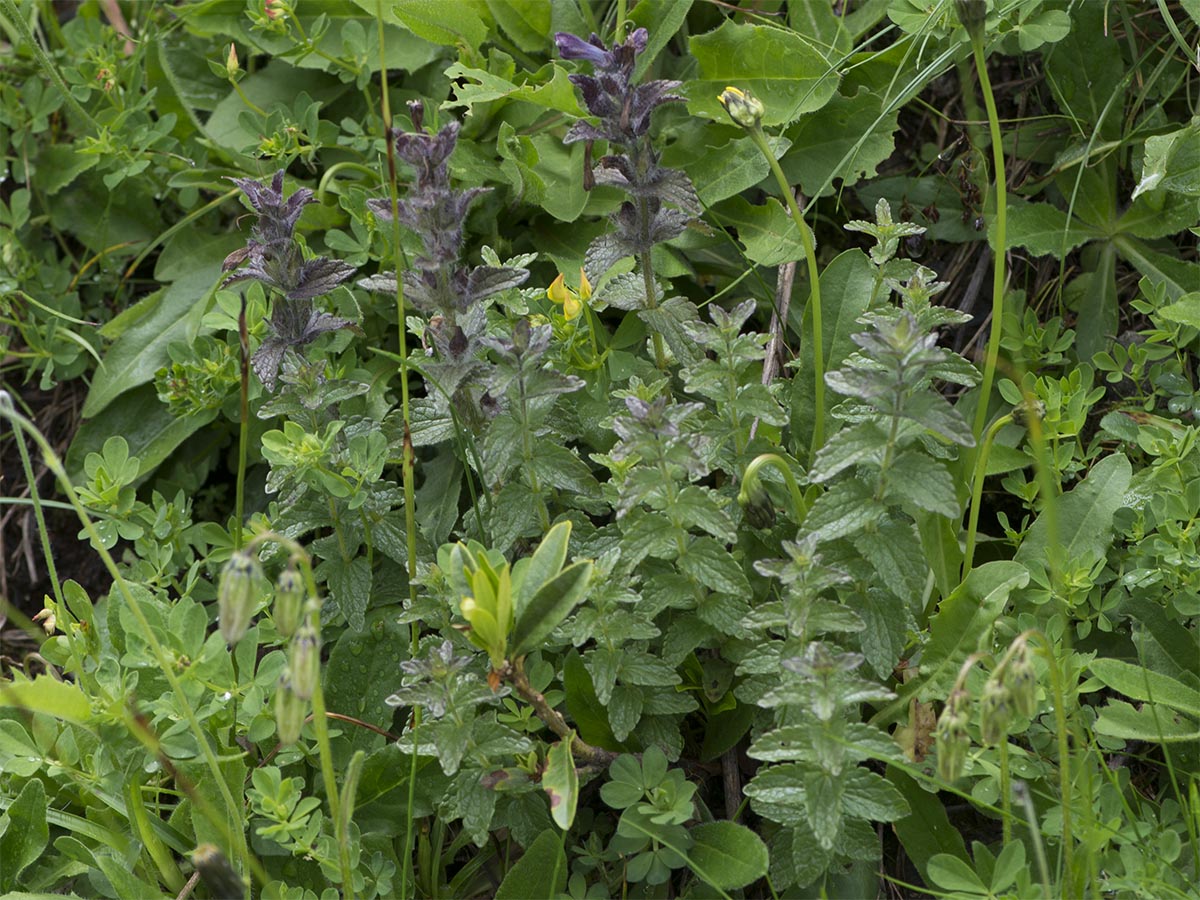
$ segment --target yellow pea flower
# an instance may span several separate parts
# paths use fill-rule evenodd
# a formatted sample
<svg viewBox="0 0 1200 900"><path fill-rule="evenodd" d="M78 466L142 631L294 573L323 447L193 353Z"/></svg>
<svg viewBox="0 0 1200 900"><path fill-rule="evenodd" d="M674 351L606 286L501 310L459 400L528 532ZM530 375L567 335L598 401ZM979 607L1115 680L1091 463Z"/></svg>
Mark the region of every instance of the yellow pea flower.
<svg viewBox="0 0 1200 900"><path fill-rule="evenodd" d="M582 303L590 298L592 294L591 286L583 269L580 267L580 286L577 292L566 285L563 274L559 274L546 293L549 300L563 307L565 319L569 321L579 316L582 311Z"/></svg>

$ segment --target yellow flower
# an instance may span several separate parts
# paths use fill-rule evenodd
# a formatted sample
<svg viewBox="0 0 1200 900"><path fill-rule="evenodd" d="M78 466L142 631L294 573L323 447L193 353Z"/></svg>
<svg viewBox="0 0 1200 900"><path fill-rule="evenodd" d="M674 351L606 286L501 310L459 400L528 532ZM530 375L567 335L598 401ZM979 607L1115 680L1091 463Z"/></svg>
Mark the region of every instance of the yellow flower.
<svg viewBox="0 0 1200 900"><path fill-rule="evenodd" d="M752 129L758 126L765 110L762 102L751 93L743 91L736 87L727 86L723 92L718 96L718 100L726 110L732 120L744 128Z"/></svg>
<svg viewBox="0 0 1200 900"><path fill-rule="evenodd" d="M564 277L561 272L546 292L549 299L556 304L563 306L564 316L568 321L578 317L582 310L582 302L588 300L592 294L591 286L582 267L580 273L580 286L578 292L565 285Z"/></svg>

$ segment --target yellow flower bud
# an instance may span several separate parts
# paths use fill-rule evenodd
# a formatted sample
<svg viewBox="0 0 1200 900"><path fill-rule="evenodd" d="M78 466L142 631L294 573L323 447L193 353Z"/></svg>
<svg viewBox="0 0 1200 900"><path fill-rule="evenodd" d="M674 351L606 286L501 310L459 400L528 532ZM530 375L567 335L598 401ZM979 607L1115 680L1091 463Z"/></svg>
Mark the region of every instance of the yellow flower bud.
<svg viewBox="0 0 1200 900"><path fill-rule="evenodd" d="M235 44L231 43L226 63L226 70L227 76L230 80L234 80L240 71L240 67Z"/></svg>
<svg viewBox="0 0 1200 900"><path fill-rule="evenodd" d="M727 86L723 92L718 96L718 100L726 110L732 120L743 128L750 129L756 128L760 125L765 109L761 101L756 98L753 94L732 86Z"/></svg>

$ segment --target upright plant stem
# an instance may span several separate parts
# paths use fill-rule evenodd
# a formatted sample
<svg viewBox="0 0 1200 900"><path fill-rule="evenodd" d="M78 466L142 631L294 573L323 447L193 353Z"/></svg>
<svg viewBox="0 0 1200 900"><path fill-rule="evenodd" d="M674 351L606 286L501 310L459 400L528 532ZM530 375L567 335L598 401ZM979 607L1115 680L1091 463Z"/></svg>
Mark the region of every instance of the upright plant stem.
<svg viewBox="0 0 1200 900"><path fill-rule="evenodd" d="M975 462L971 503L961 576L964 580L971 570L977 537L977 532L983 487L990 450L997 434L1001 428L1013 421L1012 414L1007 414L996 421L989 429L985 439L976 456Z"/></svg>
<svg viewBox="0 0 1200 900"><path fill-rule="evenodd" d="M991 321L984 368L973 431L977 444L983 434L999 352L1002 333L1004 291L1006 279L1006 200L1007 194L1004 155L995 101L986 65L983 40L972 40L973 55L986 108L992 148L996 204Z"/></svg>
<svg viewBox="0 0 1200 900"><path fill-rule="evenodd" d="M246 315L246 299L243 291L238 321L240 354L240 410L238 468L235 489L235 521L233 527L233 544L235 551L243 546L244 508L244 488L248 450L249 405L248 401L249 381L249 342Z"/></svg>
<svg viewBox="0 0 1200 900"><path fill-rule="evenodd" d="M803 216L790 185L767 141L760 124L746 130L766 160L774 176L794 222L801 236L810 283L810 306L812 313L813 334L814 398L814 423L810 455L815 456L816 452L824 443L825 398L822 306L814 237Z"/></svg>
<svg viewBox="0 0 1200 900"><path fill-rule="evenodd" d="M414 458L410 427L410 407L405 306L401 266L403 255L401 244L397 178L385 50L386 46L382 0L376 0L376 22L379 42L382 116L388 165L388 184L393 226L393 256L396 274L396 297L403 425L402 483L405 501L405 514L409 592L410 603L416 600L416 566L417 558L413 476ZM407 900L410 869L412 865L413 839L413 814L417 765L417 755L414 751L410 761L408 792L405 817L404 857L401 866L400 899ZM410 655L415 658L419 652L420 625L415 621L410 624ZM414 733L421 723L421 708L414 705L412 713L412 728Z"/></svg>

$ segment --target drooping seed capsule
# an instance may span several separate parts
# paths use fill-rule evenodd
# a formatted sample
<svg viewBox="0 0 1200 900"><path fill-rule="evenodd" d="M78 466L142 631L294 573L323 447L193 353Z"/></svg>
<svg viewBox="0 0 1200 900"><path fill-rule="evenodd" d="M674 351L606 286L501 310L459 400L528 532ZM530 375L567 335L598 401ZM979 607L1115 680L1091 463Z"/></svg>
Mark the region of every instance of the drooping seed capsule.
<svg viewBox="0 0 1200 900"><path fill-rule="evenodd" d="M957 699L953 697L947 704L938 720L934 733L939 777L948 782L953 782L962 774L967 754L970 749L970 739L967 729L967 718L965 712L960 709Z"/></svg>
<svg viewBox="0 0 1200 900"><path fill-rule="evenodd" d="M281 572L276 581L273 615L276 628L283 637L291 637L296 631L302 619L304 601L306 594L302 575L294 566L290 565Z"/></svg>
<svg viewBox="0 0 1200 900"><path fill-rule="evenodd" d="M1026 718L1031 718L1037 713L1037 675L1031 660L1028 647L1023 641L1007 665L1003 680L1008 689L1013 709L1019 715Z"/></svg>
<svg viewBox="0 0 1200 900"><path fill-rule="evenodd" d="M742 509L746 520L752 527L762 530L768 529L774 526L776 519L776 513L773 502L765 486L756 473L745 479L737 496L737 501Z"/></svg>
<svg viewBox="0 0 1200 900"><path fill-rule="evenodd" d="M320 636L312 626L306 623L297 630L289 647L289 666L292 687L296 694L306 701L311 699L316 689L320 675Z"/></svg>
<svg viewBox="0 0 1200 900"><path fill-rule="evenodd" d="M218 585L218 608L220 633L229 645L236 644L244 635L248 629L255 608L255 581L259 571L258 563L251 555L242 551L236 551L221 569Z"/></svg>
<svg viewBox="0 0 1200 900"><path fill-rule="evenodd" d="M285 669L278 680L275 696L275 716L278 739L283 746L289 746L298 742L308 709L308 702L297 694L293 687L290 673Z"/></svg>
<svg viewBox="0 0 1200 900"><path fill-rule="evenodd" d="M993 675L986 683L979 702L981 738L985 744L994 745L1004 740L1013 715L1013 706L1009 689L1000 678Z"/></svg>

